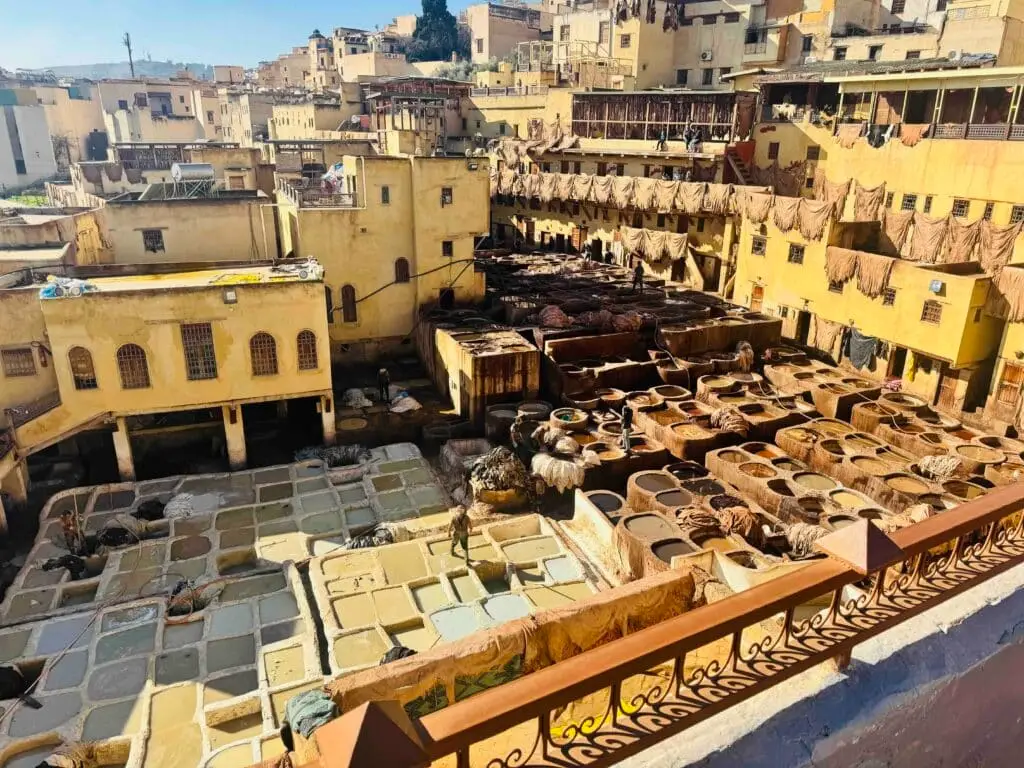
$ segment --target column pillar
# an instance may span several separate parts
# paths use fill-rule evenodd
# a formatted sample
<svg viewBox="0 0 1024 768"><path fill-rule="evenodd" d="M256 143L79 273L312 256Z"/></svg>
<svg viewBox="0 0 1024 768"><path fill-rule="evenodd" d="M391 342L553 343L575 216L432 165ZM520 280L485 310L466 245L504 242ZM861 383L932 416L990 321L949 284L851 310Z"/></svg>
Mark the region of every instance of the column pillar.
<svg viewBox="0 0 1024 768"><path fill-rule="evenodd" d="M223 405L222 410L226 445L230 469L235 470L245 469L247 463L247 458L242 409L240 405Z"/></svg>
<svg viewBox="0 0 1024 768"><path fill-rule="evenodd" d="M732 252L735 239L735 219L731 216L726 216L724 224L723 242L721 254L721 258L722 268L719 273L718 288L718 292L724 295L724 290L729 277L736 273L736 263L737 259L733 259Z"/></svg>
<svg viewBox="0 0 1024 768"><path fill-rule="evenodd" d="M119 474L122 481L134 480L136 476L130 438L124 417L118 417L116 421L117 427L113 434L113 439Z"/></svg>
<svg viewBox="0 0 1024 768"><path fill-rule="evenodd" d="M319 407L321 413L323 429L323 439L324 445L331 446L335 445L336 441L336 431L335 414L333 408L333 395L321 395Z"/></svg>

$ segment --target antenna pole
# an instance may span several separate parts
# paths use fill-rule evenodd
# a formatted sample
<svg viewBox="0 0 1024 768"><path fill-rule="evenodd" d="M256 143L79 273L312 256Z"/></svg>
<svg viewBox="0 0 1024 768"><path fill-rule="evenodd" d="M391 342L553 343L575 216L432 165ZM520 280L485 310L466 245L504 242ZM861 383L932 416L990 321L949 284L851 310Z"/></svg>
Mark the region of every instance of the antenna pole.
<svg viewBox="0 0 1024 768"><path fill-rule="evenodd" d="M128 53L131 78L135 79L135 73L132 52L132 45L130 35L127 31L124 35L122 42L127 49Z"/></svg>

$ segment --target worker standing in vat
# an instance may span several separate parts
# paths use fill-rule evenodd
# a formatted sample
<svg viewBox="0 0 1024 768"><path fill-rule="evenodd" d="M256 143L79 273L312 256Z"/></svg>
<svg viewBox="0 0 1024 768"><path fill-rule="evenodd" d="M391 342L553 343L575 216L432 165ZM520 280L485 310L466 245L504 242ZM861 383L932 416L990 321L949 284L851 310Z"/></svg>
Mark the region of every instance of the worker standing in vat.
<svg viewBox="0 0 1024 768"><path fill-rule="evenodd" d="M380 400L385 403L390 402L389 388L391 383L389 371L383 366L378 373L378 383Z"/></svg>
<svg viewBox="0 0 1024 768"><path fill-rule="evenodd" d="M643 274L644 274L642 262L639 258L637 261L633 274L632 285L633 290L642 294L643 292Z"/></svg>
<svg viewBox="0 0 1024 768"><path fill-rule="evenodd" d="M455 548L458 543L464 551L465 560L468 567L470 561L468 544L472 523L467 510L465 506L459 505L452 510L452 516L449 527L448 532L451 539L451 554L454 558L456 555Z"/></svg>
<svg viewBox="0 0 1024 768"><path fill-rule="evenodd" d="M622 443L623 449L627 454L631 454L631 432L633 416L633 409L628 405L624 405L621 412L621 427Z"/></svg>

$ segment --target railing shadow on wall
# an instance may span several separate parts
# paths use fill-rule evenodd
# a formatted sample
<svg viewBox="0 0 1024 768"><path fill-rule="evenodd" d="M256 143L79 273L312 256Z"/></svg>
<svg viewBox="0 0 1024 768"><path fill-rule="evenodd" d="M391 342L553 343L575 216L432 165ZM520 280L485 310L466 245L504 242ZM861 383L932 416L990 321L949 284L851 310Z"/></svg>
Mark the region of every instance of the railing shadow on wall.
<svg viewBox="0 0 1024 768"><path fill-rule="evenodd" d="M886 537L864 524L864 541L848 541L849 558L841 552L772 581L611 642L409 722L397 706L390 708L394 737L375 741L379 764L426 765L439 760L459 767L611 765L808 669L831 660L847 661L854 646L1017 564L1024 561L1024 483L1005 487ZM351 712L316 733L323 768L356 764L343 757L365 735L349 718L360 713ZM372 728L380 736L379 717Z"/></svg>

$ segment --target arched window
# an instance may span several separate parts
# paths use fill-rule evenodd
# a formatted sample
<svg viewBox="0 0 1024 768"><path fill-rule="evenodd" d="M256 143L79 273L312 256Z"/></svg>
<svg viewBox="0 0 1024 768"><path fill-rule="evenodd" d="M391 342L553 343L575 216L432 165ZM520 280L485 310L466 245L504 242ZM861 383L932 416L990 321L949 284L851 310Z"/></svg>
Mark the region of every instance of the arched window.
<svg viewBox="0 0 1024 768"><path fill-rule="evenodd" d="M278 363L275 339L267 332L258 332L251 337L249 342L252 372L254 376L276 375L278 371Z"/></svg>
<svg viewBox="0 0 1024 768"><path fill-rule="evenodd" d="M341 301L342 305L343 321L350 323L357 322L357 315L355 289L352 285L346 284L341 289Z"/></svg>
<svg viewBox="0 0 1024 768"><path fill-rule="evenodd" d="M70 349L68 355L70 367L76 390L92 390L98 388L92 356L88 350L82 347L77 346Z"/></svg>
<svg viewBox="0 0 1024 768"><path fill-rule="evenodd" d="M328 285L324 287L325 293L325 297L327 317L328 323L334 323L334 310L331 289Z"/></svg>
<svg viewBox="0 0 1024 768"><path fill-rule="evenodd" d="M297 348L298 370L314 370L318 368L318 356L316 335L311 330L302 330L297 336Z"/></svg>
<svg viewBox="0 0 1024 768"><path fill-rule="evenodd" d="M118 349L116 355L122 389L133 389L148 388L150 384L150 379L147 360L145 351L139 346L135 344L125 344Z"/></svg>
<svg viewBox="0 0 1024 768"><path fill-rule="evenodd" d="M395 283L406 283L410 282L410 273L408 260L404 258L400 258L395 261Z"/></svg>

